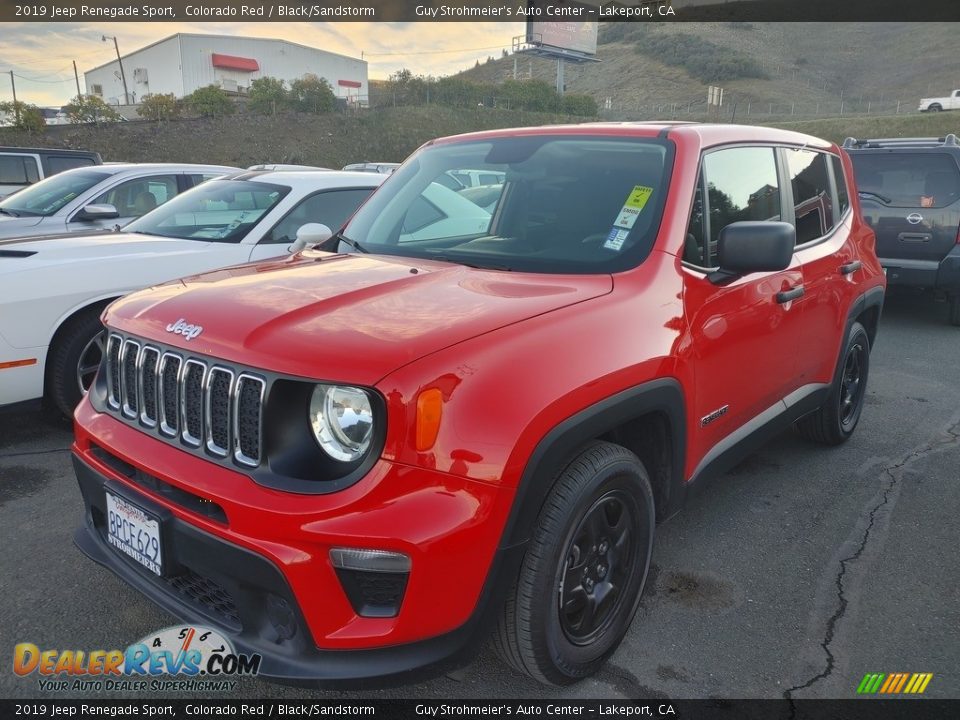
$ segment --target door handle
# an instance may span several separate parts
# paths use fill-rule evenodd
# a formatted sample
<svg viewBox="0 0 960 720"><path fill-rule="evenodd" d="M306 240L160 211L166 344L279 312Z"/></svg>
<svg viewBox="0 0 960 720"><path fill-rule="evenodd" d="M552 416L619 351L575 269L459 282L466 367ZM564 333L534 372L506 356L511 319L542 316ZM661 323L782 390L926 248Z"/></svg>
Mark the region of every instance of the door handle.
<svg viewBox="0 0 960 720"><path fill-rule="evenodd" d="M777 303L782 304L801 297L804 295L804 286L799 286L788 290L779 292L775 295Z"/></svg>
<svg viewBox="0 0 960 720"><path fill-rule="evenodd" d="M917 233L903 232L898 235L898 239L903 242L912 242L916 243L923 242L929 242L932 238L932 233Z"/></svg>
<svg viewBox="0 0 960 720"><path fill-rule="evenodd" d="M861 261L857 260L843 265L842 264L839 270L840 274L844 275L848 275L853 273L861 269L862 265Z"/></svg>

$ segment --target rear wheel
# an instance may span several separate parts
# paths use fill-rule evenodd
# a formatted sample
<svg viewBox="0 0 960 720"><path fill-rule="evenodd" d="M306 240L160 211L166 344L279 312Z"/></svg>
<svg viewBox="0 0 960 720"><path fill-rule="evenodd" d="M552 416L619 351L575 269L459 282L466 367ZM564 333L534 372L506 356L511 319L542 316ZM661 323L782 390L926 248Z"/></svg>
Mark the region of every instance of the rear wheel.
<svg viewBox="0 0 960 720"><path fill-rule="evenodd" d="M949 319L951 324L955 326L960 326L960 295L954 295L950 297L949 306Z"/></svg>
<svg viewBox="0 0 960 720"><path fill-rule="evenodd" d="M97 307L83 311L67 321L57 334L48 359L47 389L49 397L60 411L69 417L88 389L95 376L104 352L105 333L100 318L101 308Z"/></svg>
<svg viewBox="0 0 960 720"><path fill-rule="evenodd" d="M941 105L937 104L933 104L929 106L928 111L931 112L940 112L942 109Z"/></svg>
<svg viewBox="0 0 960 720"><path fill-rule="evenodd" d="M832 386L826 402L816 411L797 421L797 428L806 439L828 445L838 445L846 441L853 434L862 413L869 367L869 337L863 325L854 321L844 347L840 368Z"/></svg>
<svg viewBox="0 0 960 720"><path fill-rule="evenodd" d="M508 597L494 641L499 655L516 669L546 684L566 685L593 674L620 644L636 611L649 566L654 533L654 503L648 475L640 460L625 448L608 442L596 442L584 450L561 474L543 506L517 580Z"/></svg>

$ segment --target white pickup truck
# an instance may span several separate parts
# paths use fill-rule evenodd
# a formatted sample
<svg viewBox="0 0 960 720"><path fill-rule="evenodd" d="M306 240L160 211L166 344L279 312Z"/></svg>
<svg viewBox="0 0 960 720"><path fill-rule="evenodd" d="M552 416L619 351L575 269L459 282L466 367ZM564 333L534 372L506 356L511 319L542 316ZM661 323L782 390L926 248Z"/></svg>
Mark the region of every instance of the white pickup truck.
<svg viewBox="0 0 960 720"><path fill-rule="evenodd" d="M937 112L947 110L960 109L960 89L952 91L949 96L932 98L921 98L919 108L919 112Z"/></svg>

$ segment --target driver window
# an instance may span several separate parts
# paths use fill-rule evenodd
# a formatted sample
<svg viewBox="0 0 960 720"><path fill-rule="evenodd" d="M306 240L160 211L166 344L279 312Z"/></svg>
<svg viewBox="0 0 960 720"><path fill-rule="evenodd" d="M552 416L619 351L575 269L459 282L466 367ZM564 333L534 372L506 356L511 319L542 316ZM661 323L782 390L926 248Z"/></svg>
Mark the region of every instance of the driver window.
<svg viewBox="0 0 960 720"><path fill-rule="evenodd" d="M298 229L307 223L321 223L328 226L333 231L337 231L372 192L372 189L337 190L318 193L305 199L284 217L264 238L260 243L291 243L295 240Z"/></svg>
<svg viewBox="0 0 960 720"><path fill-rule="evenodd" d="M132 179L122 183L104 193L94 200L92 204L110 204L116 208L120 217L140 217L166 202L178 193L177 180L175 175L163 175Z"/></svg>

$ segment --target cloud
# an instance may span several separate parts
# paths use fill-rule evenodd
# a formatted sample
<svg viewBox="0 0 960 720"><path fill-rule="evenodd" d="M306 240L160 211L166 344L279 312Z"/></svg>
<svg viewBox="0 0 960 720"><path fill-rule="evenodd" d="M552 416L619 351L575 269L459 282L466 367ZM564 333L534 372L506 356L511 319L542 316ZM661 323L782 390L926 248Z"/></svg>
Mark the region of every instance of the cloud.
<svg viewBox="0 0 960 720"><path fill-rule="evenodd" d="M510 49L513 37L523 33L523 23L305 23L183 22L161 23L0 23L0 69L15 71L18 99L42 105L62 105L76 93L72 62L77 61L82 89L84 71L111 61L115 56L112 42L101 42L103 33L117 37L121 53L126 54L178 32L216 34L283 39L367 60L371 79L384 78L404 67L416 74L440 76L454 73L472 66L476 60L499 55L501 48ZM0 100L10 99L9 85L0 74Z"/></svg>

